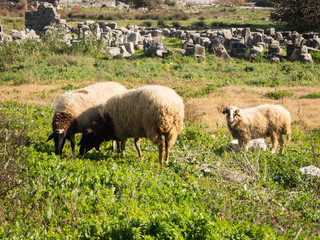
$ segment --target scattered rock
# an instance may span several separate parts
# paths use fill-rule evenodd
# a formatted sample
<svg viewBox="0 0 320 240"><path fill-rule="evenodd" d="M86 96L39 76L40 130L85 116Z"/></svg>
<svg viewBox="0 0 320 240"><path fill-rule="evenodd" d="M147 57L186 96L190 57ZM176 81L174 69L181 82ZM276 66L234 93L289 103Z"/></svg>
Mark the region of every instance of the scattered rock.
<svg viewBox="0 0 320 240"><path fill-rule="evenodd" d="M259 149L263 151L266 151L267 147L265 142L264 139L254 139L249 142L249 149L251 150L255 149ZM236 140L232 140L227 146L227 150L228 149L235 151L239 151L239 144L237 139L234 139Z"/></svg>
<svg viewBox="0 0 320 240"><path fill-rule="evenodd" d="M320 177L320 169L312 165L311 166L300 168L299 171L304 175L313 176Z"/></svg>

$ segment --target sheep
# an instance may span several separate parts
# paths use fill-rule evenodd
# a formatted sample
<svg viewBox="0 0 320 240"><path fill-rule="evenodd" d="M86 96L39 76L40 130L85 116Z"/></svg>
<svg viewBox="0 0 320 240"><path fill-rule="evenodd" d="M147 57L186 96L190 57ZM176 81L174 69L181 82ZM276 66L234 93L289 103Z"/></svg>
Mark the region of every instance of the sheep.
<svg viewBox="0 0 320 240"><path fill-rule="evenodd" d="M140 143L140 138L149 138L154 144L158 145L159 151L159 161L162 165L164 154L164 147L166 152L165 159L167 165L169 161L169 155L170 149L174 144L179 133L183 129L184 111L184 103L180 96L173 90L167 87L156 85L150 85L131 90L114 96L103 106L102 111L99 118L94 121L92 125L88 128L87 133L82 135L80 146L80 152L84 153L94 147L98 147L105 140L116 140L121 141L120 151L123 158L125 155L125 145L128 138L135 138L135 145L141 158ZM162 136L164 136L165 145L163 141Z"/></svg>
<svg viewBox="0 0 320 240"><path fill-rule="evenodd" d="M53 116L52 125L53 133L48 137L47 141L54 139L55 145L55 152L57 155L61 155L66 139L70 140L73 156L75 143L74 137L76 133L83 133L92 121L99 116L99 106L107 101L112 96L115 94L127 91L126 87L114 82L100 82L81 89L65 92L59 99L55 106Z"/></svg>
<svg viewBox="0 0 320 240"><path fill-rule="evenodd" d="M221 113L226 114L226 118L228 127L233 137L239 141L239 147L244 149L246 152L249 148L249 141L253 139L270 137L272 144L271 152L275 153L279 141L280 144L280 149L279 153L282 154L283 153L284 141L281 134L287 135L287 141L290 141L291 137L291 118L290 113L286 109L279 105L275 105L265 104L253 108L241 109L237 108L239 107L231 106L225 107Z"/></svg>

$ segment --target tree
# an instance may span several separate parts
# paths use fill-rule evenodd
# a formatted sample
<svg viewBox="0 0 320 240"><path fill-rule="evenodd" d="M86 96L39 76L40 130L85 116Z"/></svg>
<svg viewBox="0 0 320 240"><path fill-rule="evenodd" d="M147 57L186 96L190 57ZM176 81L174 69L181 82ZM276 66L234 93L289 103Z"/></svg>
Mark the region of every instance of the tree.
<svg viewBox="0 0 320 240"><path fill-rule="evenodd" d="M285 23L291 27L303 32L310 31L318 31L320 28L320 0L281 0L279 9L276 12L280 20Z"/></svg>

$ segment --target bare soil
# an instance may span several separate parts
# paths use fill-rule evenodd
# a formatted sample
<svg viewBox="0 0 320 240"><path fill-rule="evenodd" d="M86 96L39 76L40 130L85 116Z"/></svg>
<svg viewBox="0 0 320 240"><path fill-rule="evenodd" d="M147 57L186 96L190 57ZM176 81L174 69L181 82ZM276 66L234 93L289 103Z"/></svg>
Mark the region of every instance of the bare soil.
<svg viewBox="0 0 320 240"><path fill-rule="evenodd" d="M189 100L185 103L186 109L186 119L198 122L202 124L207 124L209 132L214 132L217 128L225 123L225 116L220 112L225 106L232 105L242 108L247 108L267 103L274 104L280 104L290 111L292 119L292 126L301 130L307 130L318 129L320 126L320 99L299 99L300 96L315 92L320 92L320 87L282 87L277 90L284 89L293 93L293 96L284 98L280 100L271 100L265 96L266 93L274 90L274 88L239 86L230 86L219 89L219 93L214 93L205 98L197 98ZM19 86L0 86L0 101L12 100L23 103L47 105L53 106L64 91L60 85L23 85Z"/></svg>

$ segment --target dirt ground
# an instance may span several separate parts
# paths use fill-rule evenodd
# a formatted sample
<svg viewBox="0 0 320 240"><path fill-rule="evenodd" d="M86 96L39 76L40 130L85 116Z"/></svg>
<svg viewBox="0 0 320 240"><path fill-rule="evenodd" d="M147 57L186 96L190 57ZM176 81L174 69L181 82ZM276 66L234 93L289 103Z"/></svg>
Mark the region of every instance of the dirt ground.
<svg viewBox="0 0 320 240"><path fill-rule="evenodd" d="M215 93L205 98L197 98L189 100L185 103L186 109L186 119L196 121L207 124L210 132L214 132L217 127L225 124L225 116L220 112L225 106L232 105L242 108L251 107L266 103L275 104L280 104L290 111L292 119L292 126L301 129L318 129L320 126L320 99L298 99L302 95L314 92L320 92L320 87L282 87L277 89L286 90L292 92L293 96L284 98L280 100L272 100L264 96L266 93L274 90L274 88L239 86L230 86L228 87L220 88L218 94ZM49 105L53 106L63 92L61 85L23 85L19 86L0 86L0 101L13 100L24 103L34 104Z"/></svg>

